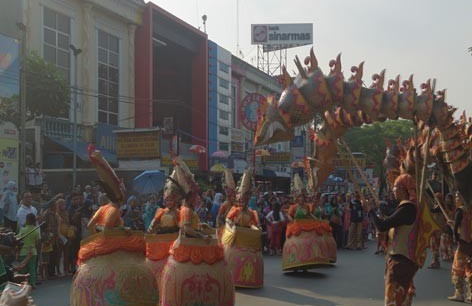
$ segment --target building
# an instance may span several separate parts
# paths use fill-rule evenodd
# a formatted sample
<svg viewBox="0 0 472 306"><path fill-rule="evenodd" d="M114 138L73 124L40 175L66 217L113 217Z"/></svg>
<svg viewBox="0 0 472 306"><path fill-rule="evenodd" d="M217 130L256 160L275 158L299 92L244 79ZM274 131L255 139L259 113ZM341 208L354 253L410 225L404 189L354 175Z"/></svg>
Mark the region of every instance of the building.
<svg viewBox="0 0 472 306"><path fill-rule="evenodd" d="M136 128L145 129L160 128L160 158L155 160L155 169L165 169L171 167L170 156L171 145L173 151L183 157L191 168L205 171L209 168L207 154L198 155L188 151L191 145L197 144L208 148L208 42L206 34L174 16L150 2L144 7L143 24L136 30L136 59L135 63L136 79L135 95L136 99L134 113ZM136 168L150 161L134 159L132 163ZM131 167L130 160L120 160L120 165Z"/></svg>
<svg viewBox="0 0 472 306"><path fill-rule="evenodd" d="M26 47L29 52L36 52L49 62L58 67L71 87L77 84L78 100L77 106L78 140L77 148L78 168L88 168L87 144L94 141L112 163L116 163L114 128L135 128L135 69L135 31L142 21L144 6L144 0L23 0L23 22L26 26ZM34 153L30 158L36 162L42 162L44 168L49 169L52 176L72 167L74 105L71 100L70 114L69 118L38 118L29 123L30 133L28 137ZM79 171L79 177L82 181L87 176ZM71 45L80 50L82 52L73 51ZM76 53L77 65L73 64Z"/></svg>

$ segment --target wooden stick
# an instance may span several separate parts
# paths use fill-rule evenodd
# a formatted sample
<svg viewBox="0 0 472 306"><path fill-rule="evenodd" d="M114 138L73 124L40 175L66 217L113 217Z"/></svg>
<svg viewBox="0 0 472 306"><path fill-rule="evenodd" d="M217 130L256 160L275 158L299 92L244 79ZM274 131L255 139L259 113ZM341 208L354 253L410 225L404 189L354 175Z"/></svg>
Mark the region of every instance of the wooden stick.
<svg viewBox="0 0 472 306"><path fill-rule="evenodd" d="M423 165L421 175L421 180L419 188L419 192L420 190L418 201L421 203L423 201L425 189L426 176L426 172L427 162L429 158L429 149L431 132L431 128L428 128L426 139L426 141L424 145L426 149L425 156L425 157L423 161Z"/></svg>
<svg viewBox="0 0 472 306"><path fill-rule="evenodd" d="M343 145L350 155L350 157L352 161L356 167L362 179L366 185L369 191L374 198L377 204L378 202L379 204L379 199L377 194L374 192L373 188L365 176L364 173L355 159L352 153L352 152L347 144L344 140L345 139L340 138L340 141L342 145Z"/></svg>
<svg viewBox="0 0 472 306"><path fill-rule="evenodd" d="M430 190L433 195L435 202L436 203L437 203L447 222L453 221L449 218L449 216L445 208L444 208L440 199L438 199L431 186L429 182L427 180L425 185L426 187L426 188Z"/></svg>

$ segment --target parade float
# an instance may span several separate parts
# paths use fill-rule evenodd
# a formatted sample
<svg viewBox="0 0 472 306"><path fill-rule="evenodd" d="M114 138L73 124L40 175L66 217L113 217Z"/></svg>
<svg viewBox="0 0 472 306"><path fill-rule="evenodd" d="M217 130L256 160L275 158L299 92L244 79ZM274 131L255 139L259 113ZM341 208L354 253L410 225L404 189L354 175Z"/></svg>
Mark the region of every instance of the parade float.
<svg viewBox="0 0 472 306"><path fill-rule="evenodd" d="M143 233L139 231L131 231L120 228L107 226L107 214L102 217L104 222L101 226L101 231L92 235L81 241L81 245L78 256L78 268L71 285L70 304L74 306L105 306L109 305L154 306L158 304L158 292L153 273L146 264L145 259L146 246ZM92 150L89 157L96 169L103 187L112 202L119 203L124 202L124 187L109 164L104 160L99 151Z"/></svg>
<svg viewBox="0 0 472 306"><path fill-rule="evenodd" d="M170 254L162 273L160 306L233 306L235 302L234 286L231 273L224 259L224 248L219 244L215 230L210 228L205 224L201 224L197 215L193 209L194 203L198 202L198 187L191 173L184 161L177 157L174 161L174 172L172 176L172 181L181 190L184 197L179 215L180 227L179 236L170 249Z"/></svg>
<svg viewBox="0 0 472 306"><path fill-rule="evenodd" d="M282 258L282 269L285 271L296 270L305 270L318 267L322 265L331 265L335 263L337 258L336 249L336 243L333 237L331 228L328 221L320 220L313 216L312 207L306 203L306 191L300 177L297 172L294 177L292 192L298 203L292 205L288 213L290 221L287 225L286 234L286 240L283 247Z"/></svg>
<svg viewBox="0 0 472 306"><path fill-rule="evenodd" d="M251 189L252 169L246 169L241 179L236 201L239 206L233 206L226 216L226 225L222 237L222 241L225 251L225 258L233 276L234 285L237 287L250 288L262 288L264 279L264 265L262 253L262 231L258 228L259 222L257 212L248 208L248 203L251 196Z"/></svg>

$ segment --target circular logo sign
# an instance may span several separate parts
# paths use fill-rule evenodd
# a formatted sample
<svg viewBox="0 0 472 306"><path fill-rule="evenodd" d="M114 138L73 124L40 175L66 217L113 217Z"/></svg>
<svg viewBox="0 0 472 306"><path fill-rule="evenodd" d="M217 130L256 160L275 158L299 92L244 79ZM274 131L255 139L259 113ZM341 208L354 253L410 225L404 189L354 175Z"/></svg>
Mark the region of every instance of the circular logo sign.
<svg viewBox="0 0 472 306"><path fill-rule="evenodd" d="M255 131L257 126L258 115L258 111L261 104L265 101L265 97L263 95L256 93L250 93L243 99L239 107L239 116L242 124L249 130Z"/></svg>

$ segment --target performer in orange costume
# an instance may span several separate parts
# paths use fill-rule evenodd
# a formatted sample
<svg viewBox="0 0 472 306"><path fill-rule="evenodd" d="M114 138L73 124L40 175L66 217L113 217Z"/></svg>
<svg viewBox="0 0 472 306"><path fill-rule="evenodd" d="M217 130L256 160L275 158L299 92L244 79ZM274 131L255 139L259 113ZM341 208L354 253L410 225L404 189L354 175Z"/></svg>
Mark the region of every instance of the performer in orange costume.
<svg viewBox="0 0 472 306"><path fill-rule="evenodd" d="M226 217L228 213L235 204L236 196L236 187L231 169L224 169L224 176L223 187L225 191L226 195L226 199L224 203L220 207L218 212L217 221L218 234L220 237L223 231L226 221Z"/></svg>
<svg viewBox="0 0 472 306"><path fill-rule="evenodd" d="M331 228L328 222L323 220L319 220L311 213L311 206L306 203L306 191L298 174L295 174L294 178L293 193L297 200L297 203L291 206L288 213L289 222L287 226L286 235L286 240L283 247L282 267L284 271L291 270L305 270L318 266L316 265L333 264L336 260L336 243L332 235Z"/></svg>
<svg viewBox="0 0 472 306"><path fill-rule="evenodd" d="M88 226L94 234L82 240L78 256L79 267L73 279L71 290L70 305L75 306L116 305L129 306L133 305L154 306L158 303L158 292L152 272L145 264L145 243L143 233L139 231L123 230L123 221L120 216L119 207L124 201L124 186L106 160L101 156L100 152L90 148L89 154L91 162L95 165L103 188L111 202L99 209L89 222ZM101 232L95 233L97 227Z"/></svg>
<svg viewBox="0 0 472 306"><path fill-rule="evenodd" d="M194 204L198 199L198 187L194 180L193 175L184 162L177 156L174 160L174 170L170 179L184 196L179 216L180 226L180 234L178 238L173 244L169 251L170 255L162 273L160 306L218 305L223 306L233 306L235 302L234 287L230 271L224 261L224 251L216 238L215 231L204 224L200 224L198 216L194 210Z"/></svg>
<svg viewBox="0 0 472 306"><path fill-rule="evenodd" d="M257 212L248 208L248 204L251 194L251 185L252 173L251 169L247 169L242 176L238 192L237 199L238 206L233 206L226 216L226 225L222 240L225 250L225 257L233 276L235 287L255 288L259 288L263 286L264 269L262 253L261 232L258 227L259 223Z"/></svg>

